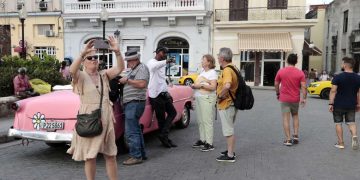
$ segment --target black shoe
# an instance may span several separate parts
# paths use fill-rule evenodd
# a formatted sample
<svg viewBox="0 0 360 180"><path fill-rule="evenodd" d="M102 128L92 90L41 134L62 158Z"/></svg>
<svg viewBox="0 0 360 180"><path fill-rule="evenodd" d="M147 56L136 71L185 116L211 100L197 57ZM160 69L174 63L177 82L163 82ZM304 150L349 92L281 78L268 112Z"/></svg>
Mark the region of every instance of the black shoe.
<svg viewBox="0 0 360 180"><path fill-rule="evenodd" d="M220 152L220 155L224 156L228 154L228 153L227 149L226 151ZM235 151L234 153L234 157L236 157Z"/></svg>
<svg viewBox="0 0 360 180"><path fill-rule="evenodd" d="M210 151L215 149L214 146L208 143L206 143L203 148L200 149L201 151L206 152Z"/></svg>
<svg viewBox="0 0 360 180"><path fill-rule="evenodd" d="M142 157L143 162L144 161L148 160L148 157L144 156L145 157Z"/></svg>
<svg viewBox="0 0 360 180"><path fill-rule="evenodd" d="M227 154L225 155L219 156L219 157L215 159L219 162L233 162L231 163L235 162L235 156L231 157L230 158Z"/></svg>
<svg viewBox="0 0 360 180"><path fill-rule="evenodd" d="M177 145L173 143L169 138L168 141L168 142L171 147L179 147Z"/></svg>
<svg viewBox="0 0 360 180"><path fill-rule="evenodd" d="M164 147L169 148L171 148L171 143L170 145L168 139L160 136L158 137Z"/></svg>
<svg viewBox="0 0 360 180"><path fill-rule="evenodd" d="M199 140L194 144L191 146L194 148L204 147L205 143L204 141Z"/></svg>

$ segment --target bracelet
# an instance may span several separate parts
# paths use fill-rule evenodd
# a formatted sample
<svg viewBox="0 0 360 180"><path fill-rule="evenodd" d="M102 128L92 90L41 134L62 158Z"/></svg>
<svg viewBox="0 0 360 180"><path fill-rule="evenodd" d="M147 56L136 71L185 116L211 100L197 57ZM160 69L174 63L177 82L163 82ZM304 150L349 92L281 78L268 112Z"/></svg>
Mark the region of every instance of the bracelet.
<svg viewBox="0 0 360 180"><path fill-rule="evenodd" d="M117 56L121 56L121 53L119 52L115 52L116 57Z"/></svg>
<svg viewBox="0 0 360 180"><path fill-rule="evenodd" d="M327 104L333 106L333 104L331 103Z"/></svg>

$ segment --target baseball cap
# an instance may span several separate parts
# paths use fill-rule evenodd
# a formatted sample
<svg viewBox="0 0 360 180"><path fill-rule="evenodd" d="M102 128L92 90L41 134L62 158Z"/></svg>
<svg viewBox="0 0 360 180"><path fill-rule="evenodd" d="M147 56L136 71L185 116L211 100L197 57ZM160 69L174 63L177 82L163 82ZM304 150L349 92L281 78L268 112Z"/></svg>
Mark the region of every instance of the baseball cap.
<svg viewBox="0 0 360 180"><path fill-rule="evenodd" d="M155 49L157 50L153 52L160 53L158 52L162 51L166 53L168 52L168 48L163 46L160 46Z"/></svg>

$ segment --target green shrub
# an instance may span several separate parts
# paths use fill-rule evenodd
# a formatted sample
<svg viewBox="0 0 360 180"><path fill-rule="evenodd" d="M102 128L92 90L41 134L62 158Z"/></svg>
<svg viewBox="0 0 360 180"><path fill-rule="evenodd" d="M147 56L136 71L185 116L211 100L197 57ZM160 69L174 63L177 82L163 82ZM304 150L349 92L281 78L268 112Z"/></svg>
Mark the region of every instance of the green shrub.
<svg viewBox="0 0 360 180"><path fill-rule="evenodd" d="M18 74L17 70L21 67L27 67L27 74L30 79L36 78L41 79L53 86L56 85L63 85L71 83L63 79L61 73L59 72L60 66L60 62L52 56L47 56L49 55L44 54L44 58L42 61L38 56L33 56L29 59L25 60L21 59L17 56L5 56L1 59L3 60L0 64L0 97L8 96L13 95L14 91L13 84L13 78Z"/></svg>

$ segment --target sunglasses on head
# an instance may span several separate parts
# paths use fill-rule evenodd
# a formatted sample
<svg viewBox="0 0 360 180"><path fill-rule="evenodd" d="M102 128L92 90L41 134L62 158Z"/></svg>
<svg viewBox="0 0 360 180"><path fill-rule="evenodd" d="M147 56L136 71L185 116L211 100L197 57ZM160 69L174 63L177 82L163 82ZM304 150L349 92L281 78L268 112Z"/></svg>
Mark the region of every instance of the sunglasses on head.
<svg viewBox="0 0 360 180"><path fill-rule="evenodd" d="M98 60L98 56L96 55L92 55L94 56L88 56L84 59L86 59L90 61L94 61Z"/></svg>

